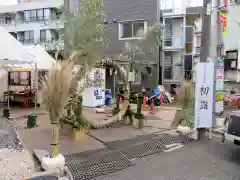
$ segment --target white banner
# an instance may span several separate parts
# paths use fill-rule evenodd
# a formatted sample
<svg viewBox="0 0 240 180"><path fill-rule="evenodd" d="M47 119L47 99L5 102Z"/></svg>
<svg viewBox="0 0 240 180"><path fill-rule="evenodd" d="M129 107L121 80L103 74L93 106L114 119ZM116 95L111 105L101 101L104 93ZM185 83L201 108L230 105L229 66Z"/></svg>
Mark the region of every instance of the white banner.
<svg viewBox="0 0 240 180"><path fill-rule="evenodd" d="M210 62L206 63L197 63L196 68L196 74L195 95L195 128L208 128L212 127L212 122L213 114L212 116L213 110L213 93L214 73L214 64Z"/></svg>

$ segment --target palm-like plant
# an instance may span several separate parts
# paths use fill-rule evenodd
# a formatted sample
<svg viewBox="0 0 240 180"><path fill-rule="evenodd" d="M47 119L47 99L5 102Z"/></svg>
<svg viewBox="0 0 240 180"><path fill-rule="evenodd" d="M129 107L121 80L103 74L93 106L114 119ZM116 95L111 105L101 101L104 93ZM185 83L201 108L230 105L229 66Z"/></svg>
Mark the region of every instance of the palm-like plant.
<svg viewBox="0 0 240 180"><path fill-rule="evenodd" d="M184 123L192 128L193 128L194 124L194 105L195 101L194 94L194 87L191 80L184 80L181 84L181 85L180 89L176 91L178 99L180 102L183 109L182 111L183 115Z"/></svg>
<svg viewBox="0 0 240 180"><path fill-rule="evenodd" d="M70 58L69 59L74 61L75 64L80 65L83 67L79 69L79 72L85 73L94 63L96 59L102 55L102 48L105 44L104 31L104 24L103 26L104 18L104 14L102 10L101 11L102 5L102 0L94 0L90 1L86 0L79 0L79 9L68 21L66 27L65 36L68 45L67 52ZM65 9L64 11L65 16L70 16L71 13Z"/></svg>
<svg viewBox="0 0 240 180"><path fill-rule="evenodd" d="M52 158L56 157L59 153L59 139L60 123L60 119L65 116L65 107L69 101L71 85L74 77L73 68L73 63L67 61L65 62L61 62L56 65L44 78L42 81L42 103L46 109L48 111L51 123L54 127L53 126L53 131L51 147L50 154Z"/></svg>
<svg viewBox="0 0 240 180"><path fill-rule="evenodd" d="M83 119L81 111L82 105L78 103L81 98L81 94L87 84L84 83L79 89L78 85L81 80L83 83L92 67L97 65L99 57L102 57L102 50L106 43L104 36L104 14L102 10L102 0L79 0L79 7L77 12L72 13L69 9L63 8L64 17L67 21L65 27L66 48L67 52L67 59L77 65L76 74L74 77L74 81L72 81L71 90L71 94L69 102L65 108L68 113L66 115L65 120L67 119L70 121L74 128L82 128L84 125Z"/></svg>

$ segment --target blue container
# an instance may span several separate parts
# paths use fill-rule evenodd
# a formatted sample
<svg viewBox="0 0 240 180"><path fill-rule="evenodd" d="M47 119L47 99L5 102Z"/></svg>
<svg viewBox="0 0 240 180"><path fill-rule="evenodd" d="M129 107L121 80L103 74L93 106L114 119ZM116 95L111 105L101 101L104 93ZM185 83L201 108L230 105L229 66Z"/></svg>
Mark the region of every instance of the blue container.
<svg viewBox="0 0 240 180"><path fill-rule="evenodd" d="M105 89L105 104L106 106L110 106L111 104L112 94L110 89Z"/></svg>
<svg viewBox="0 0 240 180"><path fill-rule="evenodd" d="M161 93L159 92L161 92L159 88L155 88L153 92L155 96L156 95ZM158 99L160 97L158 96L155 98Z"/></svg>

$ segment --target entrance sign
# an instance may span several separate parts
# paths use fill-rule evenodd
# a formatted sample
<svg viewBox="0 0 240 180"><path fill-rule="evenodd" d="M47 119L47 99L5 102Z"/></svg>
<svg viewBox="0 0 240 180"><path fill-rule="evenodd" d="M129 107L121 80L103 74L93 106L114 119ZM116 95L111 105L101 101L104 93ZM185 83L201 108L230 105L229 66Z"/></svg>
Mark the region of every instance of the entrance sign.
<svg viewBox="0 0 240 180"><path fill-rule="evenodd" d="M213 111L213 93L214 73L214 64L210 62L206 62L208 63L197 63L196 68L196 74L195 95L195 128L210 128L212 127Z"/></svg>

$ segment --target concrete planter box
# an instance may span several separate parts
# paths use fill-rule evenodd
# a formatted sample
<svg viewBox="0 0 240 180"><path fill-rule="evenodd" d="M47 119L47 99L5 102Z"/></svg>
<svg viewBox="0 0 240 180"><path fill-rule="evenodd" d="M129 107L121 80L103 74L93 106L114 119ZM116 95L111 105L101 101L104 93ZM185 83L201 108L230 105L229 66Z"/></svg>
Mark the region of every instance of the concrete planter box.
<svg viewBox="0 0 240 180"><path fill-rule="evenodd" d="M133 117L133 125L132 123L133 128L140 129L142 129L144 127L145 121L144 119L142 120L137 119Z"/></svg>
<svg viewBox="0 0 240 180"><path fill-rule="evenodd" d="M84 138L85 135L84 130L83 128L78 129L80 128L73 128L72 131L72 139L75 141L77 141Z"/></svg>

